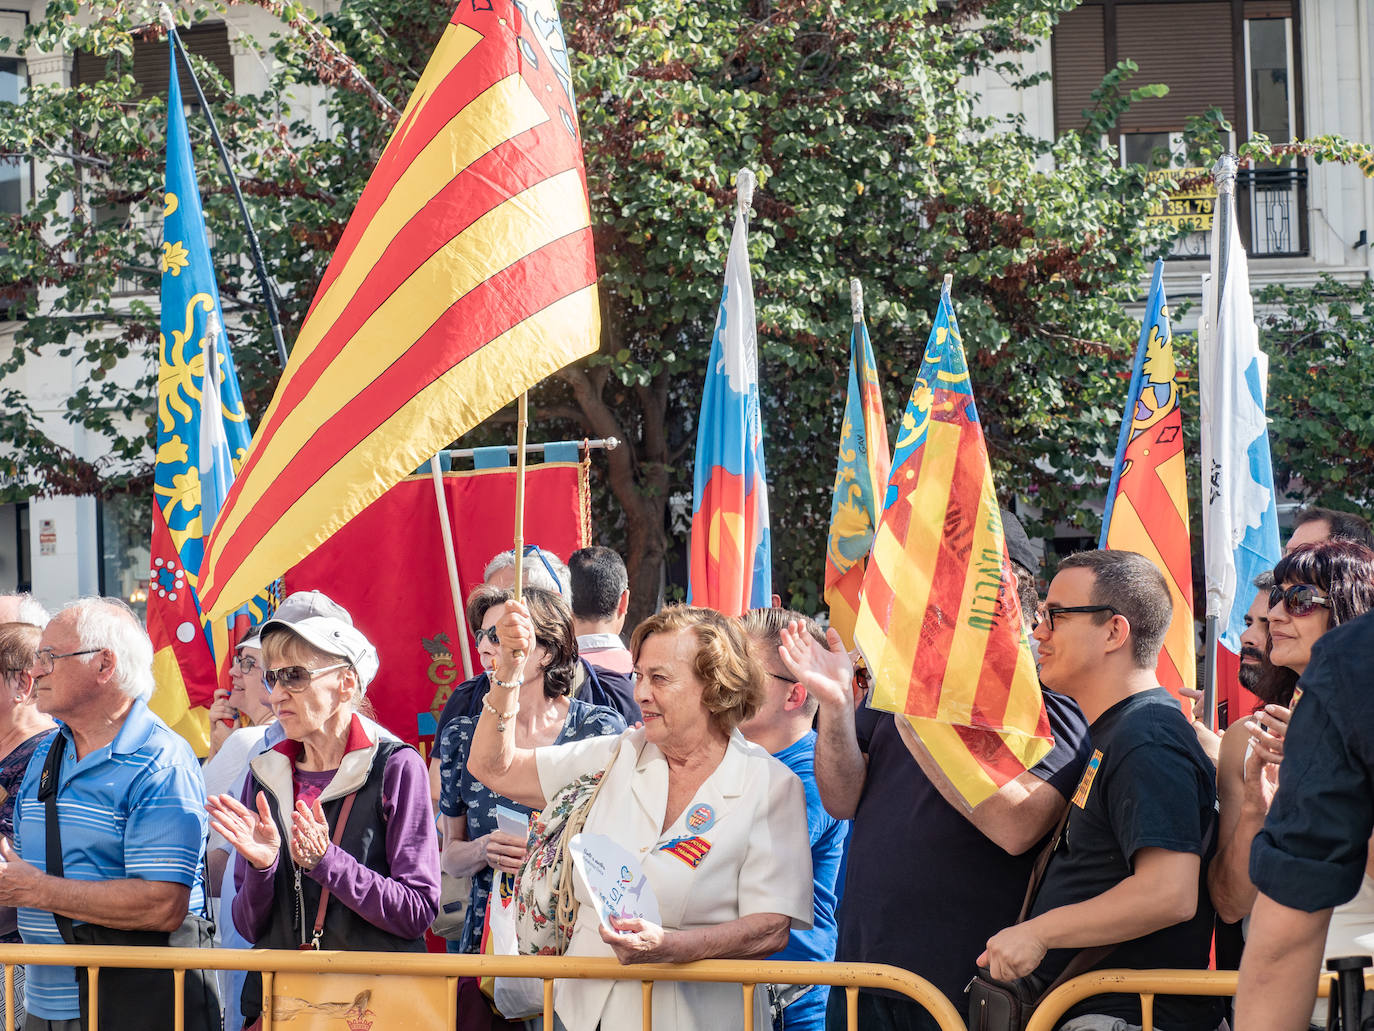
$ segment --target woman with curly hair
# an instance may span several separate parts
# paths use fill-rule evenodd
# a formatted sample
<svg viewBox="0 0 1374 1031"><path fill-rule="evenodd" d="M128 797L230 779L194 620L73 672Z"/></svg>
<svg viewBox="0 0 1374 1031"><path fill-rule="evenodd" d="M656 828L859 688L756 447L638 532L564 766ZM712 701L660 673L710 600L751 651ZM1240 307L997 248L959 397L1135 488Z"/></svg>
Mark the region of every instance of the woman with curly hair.
<svg viewBox="0 0 1374 1031"><path fill-rule="evenodd" d="M643 726L617 736L535 749L520 747L510 729L511 714L520 710L525 658L535 649L534 629L523 604L508 602L496 622L499 645L488 703L477 725L469 760L470 773L497 792L539 809L566 787L591 774L603 773L598 792L586 815L583 834L607 836L638 858L661 912L661 925L643 919L612 919L610 929L600 925L596 907L579 882L575 889L579 908L566 954L616 957L623 963L684 962L709 958L764 958L784 947L790 928L807 929L812 921L812 881L805 802L801 783L787 767L739 734L738 725L757 711L765 675L739 622L709 609L669 606L637 626L632 638L636 700L643 713ZM638 983L570 980L555 984L555 1014L569 1031L638 1026L642 997ZM680 1030L740 1026L741 994L736 985L659 983L653 993L653 1027ZM755 1026L769 1025L765 992L755 994Z"/></svg>

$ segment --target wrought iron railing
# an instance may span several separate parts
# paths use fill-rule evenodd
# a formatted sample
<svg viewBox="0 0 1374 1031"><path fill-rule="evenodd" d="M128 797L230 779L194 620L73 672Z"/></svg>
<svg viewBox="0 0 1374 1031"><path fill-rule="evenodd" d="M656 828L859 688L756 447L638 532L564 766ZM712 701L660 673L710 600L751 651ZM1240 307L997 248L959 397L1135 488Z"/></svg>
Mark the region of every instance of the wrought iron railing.
<svg viewBox="0 0 1374 1031"><path fill-rule="evenodd" d="M1250 259L1306 256L1309 252L1308 233L1307 170L1300 167L1274 167L1238 171L1236 200L1241 232ZM1171 260L1194 260L1210 258L1211 231L1200 231L1185 234L1176 239L1166 257Z"/></svg>

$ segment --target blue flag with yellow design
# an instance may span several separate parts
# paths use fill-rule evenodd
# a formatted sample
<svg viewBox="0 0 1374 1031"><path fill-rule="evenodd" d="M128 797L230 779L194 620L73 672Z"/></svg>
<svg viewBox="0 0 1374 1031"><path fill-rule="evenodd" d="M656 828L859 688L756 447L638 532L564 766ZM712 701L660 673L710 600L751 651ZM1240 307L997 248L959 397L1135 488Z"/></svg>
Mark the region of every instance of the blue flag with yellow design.
<svg viewBox="0 0 1374 1031"><path fill-rule="evenodd" d="M264 597L213 626L204 621L196 591L204 544L252 437L227 342L180 89L174 45L171 39L163 245L161 257L161 306L153 522L147 620L155 651L152 708L202 755L208 748L208 709L237 639L270 608Z"/></svg>

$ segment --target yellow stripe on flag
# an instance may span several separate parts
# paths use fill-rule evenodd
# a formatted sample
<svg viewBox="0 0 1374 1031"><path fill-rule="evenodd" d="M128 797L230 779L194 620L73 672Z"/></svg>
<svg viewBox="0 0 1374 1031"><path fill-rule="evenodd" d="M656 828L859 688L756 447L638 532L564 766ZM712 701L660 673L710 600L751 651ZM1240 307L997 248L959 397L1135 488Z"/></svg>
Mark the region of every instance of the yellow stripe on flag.
<svg viewBox="0 0 1374 1031"><path fill-rule="evenodd" d="M204 757L209 753L208 711L201 707L189 708L187 689L174 650L169 646L156 652L153 659L154 692L148 703L151 710L163 720L171 729L187 739L197 756Z"/></svg>
<svg viewBox="0 0 1374 1031"><path fill-rule="evenodd" d="M488 414L482 405L499 392L511 371L513 358L518 356L527 368L520 371L536 380L557 370L568 358L547 341L565 338L568 325L583 325L597 316L596 291L594 285L553 303L493 341L438 380L430 384L368 436L341 461L326 471L279 520L272 535L261 540L251 562L234 569L225 581L221 598L233 598L261 578L261 569L286 569L297 560L296 542L320 531L320 512L327 499L354 488L360 470L384 461L416 468L429 456L413 448L397 457L397 442L420 439L435 419L479 421ZM341 522L326 525L326 535L336 531Z"/></svg>

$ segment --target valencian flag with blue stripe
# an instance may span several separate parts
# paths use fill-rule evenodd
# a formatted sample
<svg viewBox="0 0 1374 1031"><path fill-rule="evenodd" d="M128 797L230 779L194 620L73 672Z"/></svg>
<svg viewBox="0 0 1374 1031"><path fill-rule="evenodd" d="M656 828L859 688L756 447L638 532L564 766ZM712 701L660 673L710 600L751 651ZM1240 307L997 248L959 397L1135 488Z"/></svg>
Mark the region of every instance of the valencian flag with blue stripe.
<svg viewBox="0 0 1374 1031"><path fill-rule="evenodd" d="M1017 598L1016 581L1006 551L998 503L947 280L912 394L900 426L887 498L865 574L854 637L875 682L870 705L904 716L966 803L974 807L1044 757L1052 746L1051 732Z"/></svg>
<svg viewBox="0 0 1374 1031"><path fill-rule="evenodd" d="M867 558L879 518L891 462L889 444L875 359L862 311L862 301L856 299L851 337L847 401L843 418L827 548L824 595L829 608L830 622L840 635L847 649L853 649L853 630L859 606L859 597ZM856 294L860 287L856 279L851 286Z"/></svg>
<svg viewBox="0 0 1374 1031"><path fill-rule="evenodd" d="M726 263L724 285L709 357L699 419L695 464L693 517L690 539L689 603L737 616L748 609L771 604L771 554L767 490L759 396L755 309L747 245L747 212L753 188L753 175L747 168L739 173L736 217Z"/></svg>
<svg viewBox="0 0 1374 1031"><path fill-rule="evenodd" d="M213 526L251 437L233 361L223 333L223 320L179 84L174 44L171 51L162 255L156 460L147 622L154 649L155 692L150 706L203 755L208 748L208 708L237 640L271 608L267 597L260 596L226 620L205 621L196 595L206 536Z"/></svg>
<svg viewBox="0 0 1374 1031"><path fill-rule="evenodd" d="M282 377L208 546L201 596L208 611L224 613L294 564L393 485L464 433L546 377L598 347L599 319L588 196L564 35L554 0L461 0L357 204L310 308Z"/></svg>
<svg viewBox="0 0 1374 1031"><path fill-rule="evenodd" d="M1134 551L1149 558L1164 574L1173 601L1174 617L1156 668L1159 683L1181 700L1180 688L1194 688L1196 680L1191 552L1182 417L1171 328L1162 281L1163 260L1156 260L1105 508L1099 548Z"/></svg>

